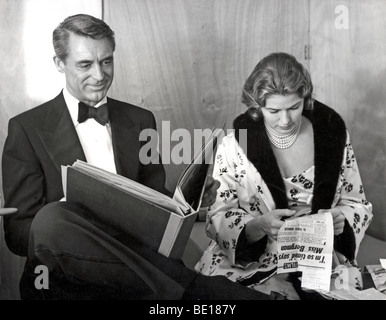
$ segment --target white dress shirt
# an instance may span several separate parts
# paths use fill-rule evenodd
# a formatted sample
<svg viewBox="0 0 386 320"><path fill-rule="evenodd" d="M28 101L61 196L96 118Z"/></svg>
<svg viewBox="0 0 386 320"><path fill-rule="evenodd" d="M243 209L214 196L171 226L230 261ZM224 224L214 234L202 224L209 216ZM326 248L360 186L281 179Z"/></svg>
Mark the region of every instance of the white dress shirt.
<svg viewBox="0 0 386 320"><path fill-rule="evenodd" d="M104 126L93 119L88 119L82 123L78 123L78 105L79 101L70 94L66 87L63 91L64 98L71 116L83 150L88 163L111 172L116 173L116 168L114 160L114 156L112 143L110 123L108 123ZM107 103L107 98L105 97L95 106L96 108L103 104Z"/></svg>

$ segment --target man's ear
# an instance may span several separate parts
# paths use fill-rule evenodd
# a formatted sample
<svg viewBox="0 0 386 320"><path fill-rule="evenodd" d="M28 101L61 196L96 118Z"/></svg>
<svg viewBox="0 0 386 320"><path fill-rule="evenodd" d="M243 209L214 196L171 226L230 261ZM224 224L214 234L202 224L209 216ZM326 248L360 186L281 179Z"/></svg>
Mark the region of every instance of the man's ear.
<svg viewBox="0 0 386 320"><path fill-rule="evenodd" d="M53 59L56 67L59 72L64 73L64 62L56 56L55 55Z"/></svg>

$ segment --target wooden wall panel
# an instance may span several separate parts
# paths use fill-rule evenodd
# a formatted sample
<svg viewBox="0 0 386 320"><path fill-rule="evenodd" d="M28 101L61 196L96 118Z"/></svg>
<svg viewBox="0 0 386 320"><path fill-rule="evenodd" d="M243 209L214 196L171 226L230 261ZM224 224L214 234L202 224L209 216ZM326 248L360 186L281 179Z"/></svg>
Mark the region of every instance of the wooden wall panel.
<svg viewBox="0 0 386 320"><path fill-rule="evenodd" d="M117 48L115 55L115 78L110 94L118 99L130 102L153 111L156 117L159 129L162 135L161 120L169 120L171 129L184 128L190 130L203 128L220 127L225 120L228 127L232 127L232 120L246 108L240 103L241 90L245 80L259 60L269 53L276 51L286 51L295 55L307 65L303 58L304 45L308 43L309 19L309 11L308 0L301 1L261 0L162 0L114 0L105 2L105 20L116 30ZM184 167L166 166L168 181L168 188L174 189L177 177Z"/></svg>
<svg viewBox="0 0 386 320"><path fill-rule="evenodd" d="M310 68L315 88L316 97L338 111L346 121L358 162L367 197L373 204L375 217L369 228L368 233L380 239L386 240L386 127L386 86L386 0L359 0L341 1L335 0L321 1L311 0L310 12L312 56L310 63ZM345 19L343 10L347 11L348 25L339 19Z"/></svg>
<svg viewBox="0 0 386 320"><path fill-rule="evenodd" d="M0 0L0 83L0 156L1 156L8 127L8 120L17 114L33 107L57 95L63 87L64 75L57 72L53 62L52 31L63 19L70 15L78 13L88 13L102 18L102 0ZM24 265L25 259L12 254L8 249L4 241L2 222L0 216L0 300L11 300L19 298L18 282ZM1 168L0 170L0 195L2 189ZM3 204L0 197L0 205Z"/></svg>
<svg viewBox="0 0 386 320"><path fill-rule="evenodd" d="M55 67L53 61L52 33L55 27L67 16L78 13L88 13L101 18L102 14L102 0L20 0L16 1L8 0L0 0L0 38L1 42L0 51L0 67L2 71L0 75L0 148L2 152L7 130L8 120L13 116L33 107L57 95L63 87L64 81L64 75L58 72Z"/></svg>

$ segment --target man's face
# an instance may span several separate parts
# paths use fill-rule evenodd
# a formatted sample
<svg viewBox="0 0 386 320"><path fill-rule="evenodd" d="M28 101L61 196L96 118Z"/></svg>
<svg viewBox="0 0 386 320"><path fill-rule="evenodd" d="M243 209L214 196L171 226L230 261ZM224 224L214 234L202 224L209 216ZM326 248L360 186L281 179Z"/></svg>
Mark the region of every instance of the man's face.
<svg viewBox="0 0 386 320"><path fill-rule="evenodd" d="M113 51L112 46L107 38L98 40L70 34L69 43L69 54L66 61L55 60L58 70L65 73L66 81L66 86L69 92L77 99L89 105L94 106L105 97L112 82L114 73L113 58Z"/></svg>

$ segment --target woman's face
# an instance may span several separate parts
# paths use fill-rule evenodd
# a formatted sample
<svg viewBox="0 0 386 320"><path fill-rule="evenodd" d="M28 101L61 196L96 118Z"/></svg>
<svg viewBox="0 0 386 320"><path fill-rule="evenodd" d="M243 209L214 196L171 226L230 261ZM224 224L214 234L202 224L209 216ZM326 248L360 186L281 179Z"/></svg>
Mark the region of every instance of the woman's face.
<svg viewBox="0 0 386 320"><path fill-rule="evenodd" d="M296 93L292 94L284 95L275 95L269 96L266 100L266 106L261 108L266 126L272 129L280 135L287 134L297 126L301 119L304 106L304 99L299 97L300 96Z"/></svg>

